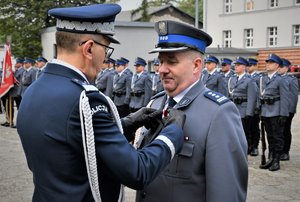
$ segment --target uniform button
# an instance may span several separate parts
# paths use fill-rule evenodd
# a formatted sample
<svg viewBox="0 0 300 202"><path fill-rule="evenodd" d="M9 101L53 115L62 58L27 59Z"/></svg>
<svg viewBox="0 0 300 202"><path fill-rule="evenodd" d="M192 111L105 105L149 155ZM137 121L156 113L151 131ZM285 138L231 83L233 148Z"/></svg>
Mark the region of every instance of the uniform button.
<svg viewBox="0 0 300 202"><path fill-rule="evenodd" d="M145 198L146 196L146 192L144 190L142 193L142 198Z"/></svg>

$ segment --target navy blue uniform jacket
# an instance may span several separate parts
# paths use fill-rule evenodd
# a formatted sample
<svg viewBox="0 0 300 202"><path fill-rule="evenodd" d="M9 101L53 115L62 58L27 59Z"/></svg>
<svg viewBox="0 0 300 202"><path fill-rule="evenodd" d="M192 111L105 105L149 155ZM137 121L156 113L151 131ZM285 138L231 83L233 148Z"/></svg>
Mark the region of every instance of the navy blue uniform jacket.
<svg viewBox="0 0 300 202"><path fill-rule="evenodd" d="M79 110L79 98L83 88L71 79L77 79L82 82L85 81L83 77L72 69L53 63L48 63L42 76L28 88L23 98L18 115L17 127L25 153L28 165L33 174L33 180L35 187L33 197L33 201L43 202L44 201L58 202L69 201L94 201L91 192L86 169L82 139ZM106 99L97 92L86 92L92 109L99 109L99 106L107 106L108 111L102 110L94 111L93 118L93 126L95 137L95 143L98 169L100 193L103 202L112 202L118 200L121 183L135 189L141 189L152 180L169 162L171 158L171 153L168 146L160 140L155 140L147 147L141 151L137 152L133 146L128 143L124 135L119 130L112 117ZM165 130L166 136L174 131L179 129L177 125L171 124L170 130Z"/></svg>

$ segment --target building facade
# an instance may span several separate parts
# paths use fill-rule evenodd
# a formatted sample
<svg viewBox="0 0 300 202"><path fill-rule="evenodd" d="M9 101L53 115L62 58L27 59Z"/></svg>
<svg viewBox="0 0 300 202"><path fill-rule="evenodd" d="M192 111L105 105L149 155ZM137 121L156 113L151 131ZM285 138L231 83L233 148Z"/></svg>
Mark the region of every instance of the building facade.
<svg viewBox="0 0 300 202"><path fill-rule="evenodd" d="M289 59L294 64L300 64L300 0L203 0L203 14L204 18L203 23L203 29L213 37L213 42L211 47L236 48L253 51L257 51L257 57L259 61L259 67L263 69L264 61L270 52L275 52L280 56Z"/></svg>

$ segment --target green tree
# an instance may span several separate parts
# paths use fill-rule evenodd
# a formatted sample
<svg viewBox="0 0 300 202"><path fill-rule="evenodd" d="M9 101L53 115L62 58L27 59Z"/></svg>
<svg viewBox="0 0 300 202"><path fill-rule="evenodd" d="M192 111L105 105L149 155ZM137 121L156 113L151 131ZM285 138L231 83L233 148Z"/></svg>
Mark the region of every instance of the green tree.
<svg viewBox="0 0 300 202"><path fill-rule="evenodd" d="M195 17L195 0L143 0L140 6L136 9L131 12L132 15L137 14L135 13L141 12L142 17L141 20L142 21L149 21L150 17L148 14L148 8L151 7L161 6L169 4L173 5L177 7L181 10L189 14L194 17ZM198 4L199 8L198 7L199 16L199 20L203 21L202 20L203 16L203 1L201 0L199 0Z"/></svg>
<svg viewBox="0 0 300 202"><path fill-rule="evenodd" d="M4 43L6 38L10 36L12 40L11 43L12 52L15 57L22 57L26 56L28 57L35 58L42 53L40 30L47 27L55 25L55 20L46 14L50 8L88 5L98 3L113 2L117 2L120 0L0 0L0 43Z"/></svg>
<svg viewBox="0 0 300 202"><path fill-rule="evenodd" d="M178 1L178 8L183 11L189 14L194 17L195 17L195 4L196 6L195 0L180 0L182 1ZM203 21L203 0L198 0L198 11L199 19L197 20Z"/></svg>

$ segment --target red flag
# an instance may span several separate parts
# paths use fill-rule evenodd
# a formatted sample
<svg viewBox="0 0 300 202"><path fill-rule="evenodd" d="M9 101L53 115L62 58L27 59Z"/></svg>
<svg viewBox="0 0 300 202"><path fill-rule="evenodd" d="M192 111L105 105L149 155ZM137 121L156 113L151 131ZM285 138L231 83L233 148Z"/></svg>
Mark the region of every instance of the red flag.
<svg viewBox="0 0 300 202"><path fill-rule="evenodd" d="M10 48L8 44L6 47L6 51L4 60L3 65L3 69L1 82L0 91L0 97L4 96L14 85L14 77L12 69L12 63L10 53Z"/></svg>

